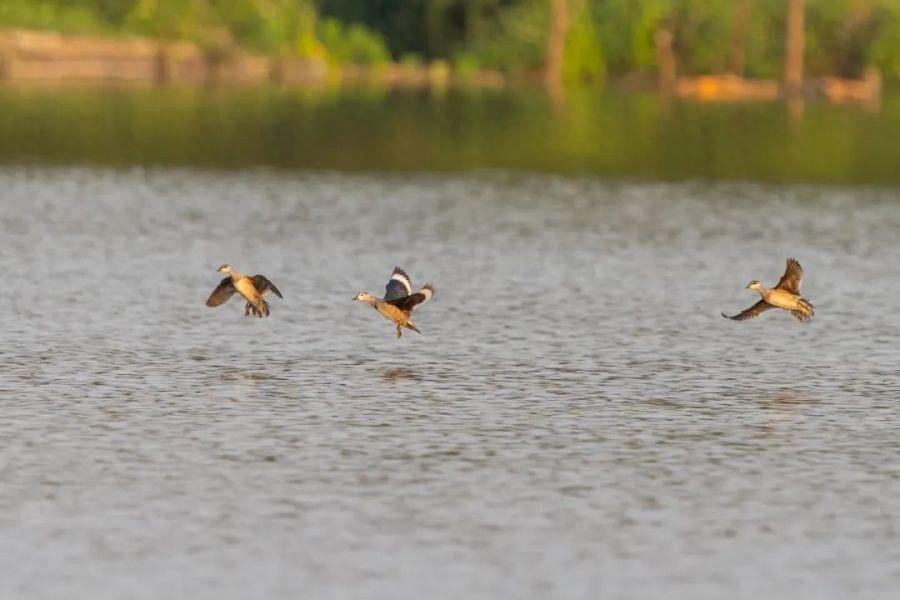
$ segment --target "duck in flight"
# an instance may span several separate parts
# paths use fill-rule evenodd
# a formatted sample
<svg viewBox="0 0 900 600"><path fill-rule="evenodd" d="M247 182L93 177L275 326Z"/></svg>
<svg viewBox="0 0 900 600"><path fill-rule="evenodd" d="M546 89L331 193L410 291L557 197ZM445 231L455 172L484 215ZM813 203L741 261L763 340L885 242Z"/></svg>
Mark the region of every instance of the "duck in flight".
<svg viewBox="0 0 900 600"><path fill-rule="evenodd" d="M800 263L795 258L788 258L785 271L777 285L771 289L766 288L763 284L755 280L751 281L744 289L753 289L760 293L762 299L749 308L731 317L722 312L722 316L731 319L741 321L753 318L772 308L779 308L790 311L795 318L802 322L808 322L815 314L814 306L806 299L800 296L803 273Z"/></svg>
<svg viewBox="0 0 900 600"><path fill-rule="evenodd" d="M422 333L410 319L414 310L420 305L430 300L437 291L429 282L417 292L413 293L411 280L405 271L399 266L395 267L387 284L384 298L378 298L366 292L361 292L355 296L353 300L366 303L370 305L386 318L396 324L398 340L402 335L403 327Z"/></svg>
<svg viewBox="0 0 900 600"><path fill-rule="evenodd" d="M280 298L284 298L278 288L262 275L247 276L238 272L228 264L223 264L217 271L227 275L213 291L205 303L209 307L215 307L224 303L232 297L237 291L246 301L244 317L252 313L260 318L269 316L270 312L268 303L264 300L264 296L270 291Z"/></svg>

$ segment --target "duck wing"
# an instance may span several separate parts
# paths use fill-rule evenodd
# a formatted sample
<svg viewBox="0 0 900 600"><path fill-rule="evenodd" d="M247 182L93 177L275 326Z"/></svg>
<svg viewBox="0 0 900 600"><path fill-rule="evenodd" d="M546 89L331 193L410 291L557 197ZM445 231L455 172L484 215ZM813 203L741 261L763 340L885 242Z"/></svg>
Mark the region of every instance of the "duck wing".
<svg viewBox="0 0 900 600"><path fill-rule="evenodd" d="M230 276L222 279L220 283L211 293L206 302L206 306L211 307L215 307L227 302L235 292L235 290Z"/></svg>
<svg viewBox="0 0 900 600"><path fill-rule="evenodd" d="M428 301L435 295L436 291L432 284L428 283L421 290L415 293L404 297L391 300L387 300L388 303L404 311L410 312L418 306Z"/></svg>
<svg viewBox="0 0 900 600"><path fill-rule="evenodd" d="M776 289L781 289L799 295L802 283L803 275L803 270L799 262L793 258L788 258L785 271L779 282L776 286Z"/></svg>
<svg viewBox="0 0 900 600"><path fill-rule="evenodd" d="M410 278L404 270L399 266L395 266L388 283L387 284L384 299L388 301L394 300L410 296L412 293L412 286Z"/></svg>
<svg viewBox="0 0 900 600"><path fill-rule="evenodd" d="M260 274L252 276L251 280L254 286L261 295L264 295L270 291L280 298L283 298L282 294L274 284L264 276Z"/></svg>
<svg viewBox="0 0 900 600"><path fill-rule="evenodd" d="M734 320L741 321L751 319L772 308L774 308L772 304L768 304L765 300L761 300L749 308L735 315L731 316L721 313L723 317Z"/></svg>

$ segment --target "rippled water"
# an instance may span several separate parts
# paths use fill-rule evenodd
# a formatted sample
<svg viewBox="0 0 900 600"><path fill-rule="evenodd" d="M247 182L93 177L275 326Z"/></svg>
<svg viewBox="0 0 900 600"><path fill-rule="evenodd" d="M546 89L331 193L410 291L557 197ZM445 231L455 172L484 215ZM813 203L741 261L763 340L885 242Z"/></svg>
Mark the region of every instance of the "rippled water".
<svg viewBox="0 0 900 600"><path fill-rule="evenodd" d="M5 275L0 381L0 596L14 598L597 598L841 598L894 597L900 583L900 315L900 197L890 190L691 183L653 184L516 175L404 176L23 168L0 170L0 267ZM718 316L755 303L746 281L776 282L787 256L798 256L807 271L804 293L818 307L814 322L804 326L777 312L740 324ZM417 284L433 280L439 294L415 319L425 335L410 332L396 342L391 324L350 298L360 290L380 292L393 264L405 266ZM237 300L211 311L203 306L222 262L270 277L284 293L267 320L244 319Z"/></svg>

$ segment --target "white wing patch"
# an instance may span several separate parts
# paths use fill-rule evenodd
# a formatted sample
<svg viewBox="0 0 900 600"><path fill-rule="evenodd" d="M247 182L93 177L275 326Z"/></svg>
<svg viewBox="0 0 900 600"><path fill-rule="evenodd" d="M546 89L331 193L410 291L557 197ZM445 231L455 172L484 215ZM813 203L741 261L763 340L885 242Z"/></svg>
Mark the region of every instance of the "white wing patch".
<svg viewBox="0 0 900 600"><path fill-rule="evenodd" d="M418 293L423 295L424 299L418 304L423 304L427 302L432 299L436 292L433 286L429 283L424 286Z"/></svg>
<svg viewBox="0 0 900 600"><path fill-rule="evenodd" d="M396 266L393 271L387 286L387 296L398 297L404 297L412 294L412 286L410 278L404 270L400 267Z"/></svg>

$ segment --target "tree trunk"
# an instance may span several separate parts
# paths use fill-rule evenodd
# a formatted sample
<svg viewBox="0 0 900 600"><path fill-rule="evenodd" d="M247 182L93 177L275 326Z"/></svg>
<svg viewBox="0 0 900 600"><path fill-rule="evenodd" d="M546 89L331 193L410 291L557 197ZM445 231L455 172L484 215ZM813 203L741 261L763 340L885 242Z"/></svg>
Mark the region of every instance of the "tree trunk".
<svg viewBox="0 0 900 600"><path fill-rule="evenodd" d="M545 84L552 89L560 89L563 83L562 76L562 71L567 33L569 28L567 0L551 0L551 22L545 67Z"/></svg>
<svg viewBox="0 0 900 600"><path fill-rule="evenodd" d="M731 41L730 53L728 63L728 71L739 76L743 76L746 60L746 50L747 34L749 23L751 0L736 0L736 6L734 14Z"/></svg>
<svg viewBox="0 0 900 600"><path fill-rule="evenodd" d="M803 88L804 71L805 19L805 11L804 0L788 0L788 10L785 66L784 81L786 94L790 96L801 94Z"/></svg>

